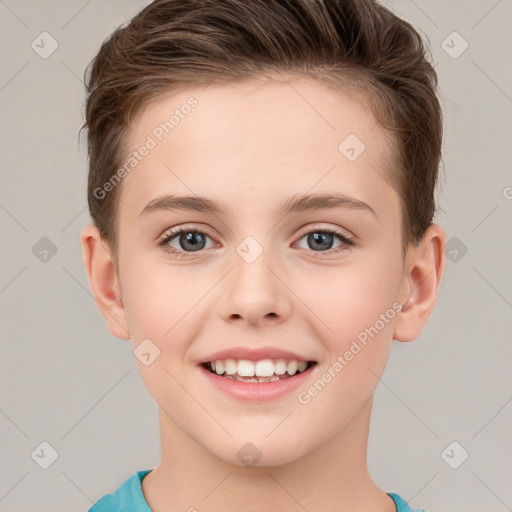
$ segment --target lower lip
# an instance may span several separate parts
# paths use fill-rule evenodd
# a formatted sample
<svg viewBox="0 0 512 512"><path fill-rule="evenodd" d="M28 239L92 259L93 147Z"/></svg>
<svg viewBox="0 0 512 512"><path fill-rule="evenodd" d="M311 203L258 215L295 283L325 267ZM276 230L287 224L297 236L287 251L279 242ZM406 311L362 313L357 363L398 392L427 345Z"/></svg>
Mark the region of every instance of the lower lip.
<svg viewBox="0 0 512 512"><path fill-rule="evenodd" d="M199 366L200 371L204 374L211 384L221 391L239 400L254 401L263 401L275 399L291 392L303 384L316 366L316 364L306 370L289 378L277 381L257 383L253 382L242 382L217 375L212 373L202 366Z"/></svg>

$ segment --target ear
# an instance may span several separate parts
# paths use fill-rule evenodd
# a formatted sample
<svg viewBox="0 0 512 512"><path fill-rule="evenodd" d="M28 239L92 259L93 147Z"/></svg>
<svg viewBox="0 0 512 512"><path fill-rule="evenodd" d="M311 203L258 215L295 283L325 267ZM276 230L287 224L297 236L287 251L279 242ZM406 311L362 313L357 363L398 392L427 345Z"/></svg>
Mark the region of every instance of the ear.
<svg viewBox="0 0 512 512"><path fill-rule="evenodd" d="M426 231L424 236L418 246L411 246L407 254L404 267L405 271L404 282L401 293L402 310L398 313L394 328L393 338L399 341L406 342L416 339L423 329L434 307L438 293L444 268L445 260L444 250L445 246L445 235L443 231L438 225L432 224Z"/></svg>
<svg viewBox="0 0 512 512"><path fill-rule="evenodd" d="M120 286L114 263L108 248L108 244L101 238L98 228L93 225L88 225L81 231L81 241L84 265L92 291L97 304L106 321L111 334L120 339L129 339L130 335L126 318L124 305L122 299Z"/></svg>

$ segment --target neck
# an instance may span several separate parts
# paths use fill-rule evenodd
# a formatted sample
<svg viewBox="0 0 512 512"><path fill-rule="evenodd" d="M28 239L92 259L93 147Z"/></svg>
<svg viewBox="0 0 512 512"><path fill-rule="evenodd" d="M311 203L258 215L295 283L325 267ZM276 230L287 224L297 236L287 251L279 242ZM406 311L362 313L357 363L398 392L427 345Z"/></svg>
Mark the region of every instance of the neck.
<svg viewBox="0 0 512 512"><path fill-rule="evenodd" d="M164 411L159 410L162 454L161 463L142 480L142 489L150 508L156 512L207 510L211 512L228 512L242 509L246 512L266 510L271 505L282 512L304 510L308 511L395 512L394 501L375 485L368 472L366 458L372 400L371 396L350 423L326 443L301 458L280 466L258 467L247 467L230 464L216 457L189 437L171 421Z"/></svg>

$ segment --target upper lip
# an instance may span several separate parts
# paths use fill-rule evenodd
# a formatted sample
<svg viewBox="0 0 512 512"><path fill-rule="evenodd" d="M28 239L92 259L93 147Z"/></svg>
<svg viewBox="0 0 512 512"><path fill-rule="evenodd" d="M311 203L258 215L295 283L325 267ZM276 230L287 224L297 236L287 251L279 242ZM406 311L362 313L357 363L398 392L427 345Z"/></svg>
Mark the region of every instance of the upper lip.
<svg viewBox="0 0 512 512"><path fill-rule="evenodd" d="M270 346L254 348L250 348L246 346L236 346L213 353L201 359L198 364L201 364L213 361L229 359L258 361L264 359L284 359L298 361L315 361L311 358L304 357L293 352Z"/></svg>

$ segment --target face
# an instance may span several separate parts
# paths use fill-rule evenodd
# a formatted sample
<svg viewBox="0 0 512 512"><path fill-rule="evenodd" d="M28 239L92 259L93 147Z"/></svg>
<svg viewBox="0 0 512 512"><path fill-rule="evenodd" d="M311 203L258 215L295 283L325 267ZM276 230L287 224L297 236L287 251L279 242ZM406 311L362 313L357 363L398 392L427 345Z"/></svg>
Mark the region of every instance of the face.
<svg viewBox="0 0 512 512"><path fill-rule="evenodd" d="M388 356L399 303L404 287L404 264L401 251L401 213L398 193L383 178L388 160L388 141L368 108L354 98L308 79L290 79L290 83L276 80L217 85L174 93L153 103L141 116L130 137L131 151L150 146L123 180L119 212L119 284L133 347L150 355L137 361L143 380L169 426L180 430L203 449L228 462L243 464L239 451L248 441L259 449L262 465L283 464L308 454L347 427L373 393ZM255 370L265 382L241 382L226 373L248 375ZM177 108L172 129L164 124ZM181 197L192 197L189 201L171 202ZM207 364L214 359L216 372ZM338 198L319 200L322 195ZM310 195L310 201L296 202Z"/></svg>

